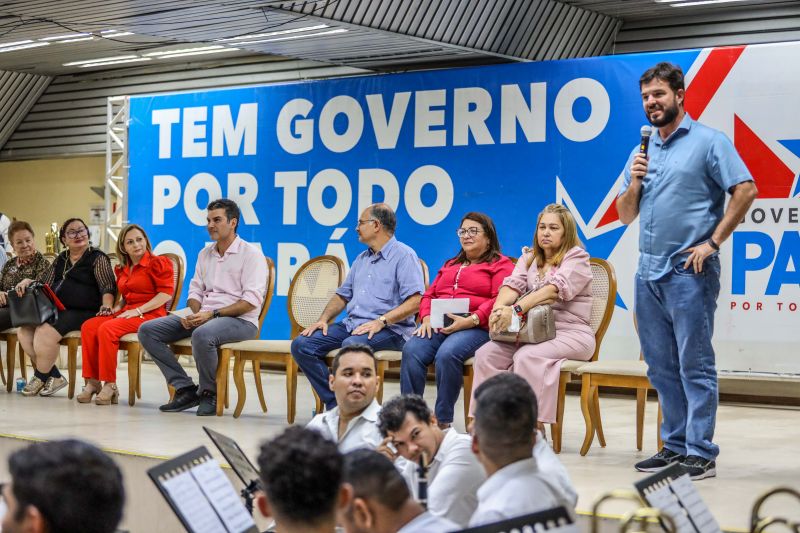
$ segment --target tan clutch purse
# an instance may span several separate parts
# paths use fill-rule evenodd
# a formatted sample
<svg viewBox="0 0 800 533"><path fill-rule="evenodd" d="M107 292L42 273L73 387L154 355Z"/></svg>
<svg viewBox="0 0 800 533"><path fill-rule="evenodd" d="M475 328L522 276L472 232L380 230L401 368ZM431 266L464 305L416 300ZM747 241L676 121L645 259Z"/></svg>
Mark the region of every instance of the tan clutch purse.
<svg viewBox="0 0 800 533"><path fill-rule="evenodd" d="M527 320L522 324L519 332L490 333L491 340L518 344L529 343L535 344L555 339L556 331L554 320L554 312L549 304L534 306L527 313Z"/></svg>

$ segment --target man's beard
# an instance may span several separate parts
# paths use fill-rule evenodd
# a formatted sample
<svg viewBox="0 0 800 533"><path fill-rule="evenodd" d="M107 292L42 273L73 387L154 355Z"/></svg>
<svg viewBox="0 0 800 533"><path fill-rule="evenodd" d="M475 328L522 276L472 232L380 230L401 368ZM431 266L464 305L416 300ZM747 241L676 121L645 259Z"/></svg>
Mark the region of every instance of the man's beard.
<svg viewBox="0 0 800 533"><path fill-rule="evenodd" d="M669 124L677 117L679 113L679 109L677 103L673 103L671 106L662 108L662 115L660 119L656 120L651 118L651 112L648 112L647 115L648 121L653 125L657 127L661 127L665 126Z"/></svg>

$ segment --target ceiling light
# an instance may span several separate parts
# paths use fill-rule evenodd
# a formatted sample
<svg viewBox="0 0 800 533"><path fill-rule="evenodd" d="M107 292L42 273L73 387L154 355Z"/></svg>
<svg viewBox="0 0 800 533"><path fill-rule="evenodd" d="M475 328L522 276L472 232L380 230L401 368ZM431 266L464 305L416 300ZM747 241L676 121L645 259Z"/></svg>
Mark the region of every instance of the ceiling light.
<svg viewBox="0 0 800 533"><path fill-rule="evenodd" d="M149 61L153 58L145 57L138 57L134 59L129 59L113 61L109 61L93 63L86 63L79 66L79 68L87 68L117 64L129 63L136 62Z"/></svg>
<svg viewBox="0 0 800 533"><path fill-rule="evenodd" d="M33 43L16 46L7 47L7 46L0 48L0 53L8 52L12 51L38 47L47 46L52 43L44 42L44 43L40 42L38 43Z"/></svg>
<svg viewBox="0 0 800 533"><path fill-rule="evenodd" d="M39 39L40 41L44 41L59 40L76 38L89 36L89 33L72 33L70 34L61 35L55 36L51 36Z"/></svg>
<svg viewBox="0 0 800 533"><path fill-rule="evenodd" d="M672 7L684 7L714 4L733 2L744 1L742 0L698 0L696 1L692 1L683 3L675 4L671 4Z"/></svg>
<svg viewBox="0 0 800 533"><path fill-rule="evenodd" d="M246 45L270 42L274 42L319 36L324 35L341 33L346 32L349 30L342 28L310 34L299 35L269 39L240 42L235 44L240 45Z"/></svg>
<svg viewBox="0 0 800 533"><path fill-rule="evenodd" d="M59 43L68 43L85 41L89 41L94 39L93 35L88 37L77 38L58 41L56 42Z"/></svg>
<svg viewBox="0 0 800 533"><path fill-rule="evenodd" d="M325 24L320 25L290 29L271 32L258 34L251 34L229 38L219 39L215 40L220 42L242 40L276 36L308 31L310 31L328 28L329 26Z"/></svg>
<svg viewBox="0 0 800 533"><path fill-rule="evenodd" d="M0 43L0 47L10 47L25 44L31 43L34 41L30 40L22 40L24 41L20 41L5 43Z"/></svg>
<svg viewBox="0 0 800 533"><path fill-rule="evenodd" d="M178 49L166 51L159 51L142 54L145 56L159 56L179 54L186 53L204 51L208 50L208 51L224 49L223 45L210 45L212 46L207 46L190 48Z"/></svg>
<svg viewBox="0 0 800 533"><path fill-rule="evenodd" d="M176 54L162 55L157 59L165 59L178 57L198 55L212 54L226 52L235 51L240 50L237 48L222 48L224 49L212 50L185 52Z"/></svg>
<svg viewBox="0 0 800 533"><path fill-rule="evenodd" d="M138 58L139 56L135 55L113 56L114 57L97 58L93 59L76 61L63 64L62 66L73 66L93 63L113 61Z"/></svg>

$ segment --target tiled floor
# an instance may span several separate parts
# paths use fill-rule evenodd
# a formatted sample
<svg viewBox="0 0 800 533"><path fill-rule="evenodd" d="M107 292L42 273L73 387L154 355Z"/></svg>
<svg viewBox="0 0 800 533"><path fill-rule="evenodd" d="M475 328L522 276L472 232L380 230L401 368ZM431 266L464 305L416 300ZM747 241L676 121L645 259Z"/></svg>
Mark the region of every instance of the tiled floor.
<svg viewBox="0 0 800 533"><path fill-rule="evenodd" d="M197 418L193 412L162 414L156 408L167 399L166 388L158 370L146 363L143 369L143 398L132 408L127 405L126 365L120 365L121 405L106 407L79 404L66 399L66 389L52 398L25 398L20 395L0 393L0 433L45 439L76 436L90 440L105 448L158 456L175 456L201 444L213 448L200 426L206 425L236 439L247 453L255 457L259 441L281 431L286 425L285 380L281 374L263 374L269 413L261 413L251 375L245 375L249 392L244 412L239 419L232 418L232 409L227 409L224 417ZM800 410L724 404L719 408L717 438L722 451L718 465L718 478L697 482L697 487L722 526L746 530L753 501L768 488L784 484L800 490ZM630 467L637 460L655 452L655 403L648 404L644 452L635 451L634 400L625 398L601 398L601 404L607 447L603 449L596 442L585 458L577 453L583 438L584 427L577 396L567 397L562 457L580 494L578 509L587 511L599 495L613 488L632 488L632 483L643 476ZM301 376L299 380L297 424L305 424L312 416L313 398L307 381ZM800 503L784 498L768 511L800 518ZM612 503L602 509L608 513L621 513L629 509L626 505ZM386 383L386 399L399 392L398 382ZM426 397L432 404L436 388L431 385L426 389ZM463 419L457 419L456 428L463 432ZM236 392L231 392L231 406L236 404ZM456 408L457 418L463 411L460 401Z"/></svg>

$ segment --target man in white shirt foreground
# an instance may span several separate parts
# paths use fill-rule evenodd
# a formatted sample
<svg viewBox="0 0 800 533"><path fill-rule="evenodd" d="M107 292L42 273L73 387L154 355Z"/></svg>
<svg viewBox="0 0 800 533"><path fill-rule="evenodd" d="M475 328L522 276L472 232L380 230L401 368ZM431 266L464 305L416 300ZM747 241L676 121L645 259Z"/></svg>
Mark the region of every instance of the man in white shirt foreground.
<svg viewBox="0 0 800 533"><path fill-rule="evenodd" d="M473 438L472 449L486 470L488 478L477 492L478 507L470 520L470 526L476 526L562 506L574 513L573 503L565 498L555 480L541 472L537 465L536 457L530 454L538 435L536 428L538 408L535 394L525 379L513 373L503 373L495 376L481 384L474 392L475 416L471 427Z"/></svg>
<svg viewBox="0 0 800 533"><path fill-rule="evenodd" d="M341 348L334 358L329 379L329 387L334 393L337 404L335 408L315 416L306 427L320 432L324 437L337 443L341 454L360 448L374 449L382 442L377 426L378 414L381 407L375 399L378 383L374 353L368 345L360 344L352 344Z"/></svg>
<svg viewBox="0 0 800 533"><path fill-rule="evenodd" d="M411 395L397 396L384 404L379 416L378 427L384 440L378 450L395 462L415 498L418 499L419 473L419 462L423 457L428 469L427 476L428 488L427 495L428 509L431 514L449 519L462 527L466 527L478 504L476 492L486 478L483 468L471 450L472 440L469 435L457 433L455 429L442 430L423 398L417 395Z"/></svg>
<svg viewBox="0 0 800 533"><path fill-rule="evenodd" d="M343 460L335 444L318 433L298 426L291 426L276 438L262 444L258 461L263 489L256 497L256 505L262 514L275 520L275 530L287 533L334 533L336 525L336 510L345 490L341 487Z"/></svg>
<svg viewBox="0 0 800 533"><path fill-rule="evenodd" d="M364 450L357 450L345 455L343 480L344 484L344 504L338 512L339 523L344 526L346 533L443 533L461 530L458 525L444 518L433 515L412 498L406 482L389 459L376 451Z"/></svg>

